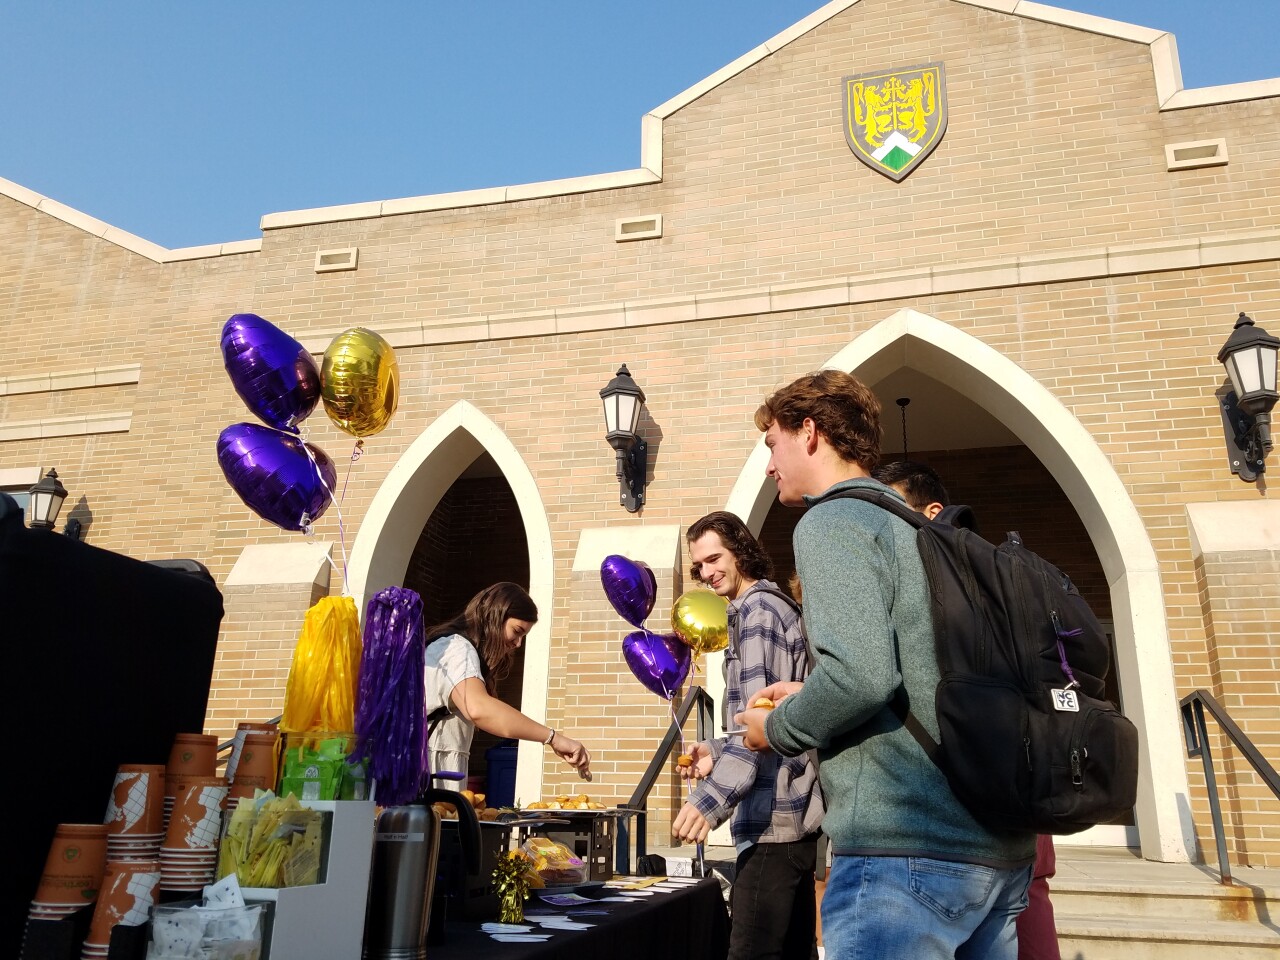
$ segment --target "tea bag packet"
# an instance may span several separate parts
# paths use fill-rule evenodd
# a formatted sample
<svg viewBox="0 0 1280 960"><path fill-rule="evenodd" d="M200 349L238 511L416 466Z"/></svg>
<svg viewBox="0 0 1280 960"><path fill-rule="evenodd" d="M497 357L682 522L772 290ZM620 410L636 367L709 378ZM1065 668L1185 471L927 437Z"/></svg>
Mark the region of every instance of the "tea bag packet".
<svg viewBox="0 0 1280 960"><path fill-rule="evenodd" d="M280 784L280 794L292 794L302 800L333 800L339 798L344 778L349 776L347 760L348 739L344 737L334 737L328 739L308 740L287 749L283 774Z"/></svg>
<svg viewBox="0 0 1280 960"><path fill-rule="evenodd" d="M198 909L205 915L204 936L203 946L207 949L215 944L234 945L244 945L260 941L260 926L261 906L212 909Z"/></svg>
<svg viewBox="0 0 1280 960"><path fill-rule="evenodd" d="M369 759L355 760L349 756L343 766L343 771L339 791L339 799L360 801L368 798L368 785L367 772L369 764Z"/></svg>
<svg viewBox="0 0 1280 960"><path fill-rule="evenodd" d="M246 905L240 886L236 878L232 875L224 878L216 883L205 886L203 890L204 902L207 907L224 909L231 908L243 909Z"/></svg>
<svg viewBox="0 0 1280 960"><path fill-rule="evenodd" d="M190 909L156 914L152 921L152 940L148 950L148 960L168 960L172 958L200 958L204 956L202 945L205 919Z"/></svg>

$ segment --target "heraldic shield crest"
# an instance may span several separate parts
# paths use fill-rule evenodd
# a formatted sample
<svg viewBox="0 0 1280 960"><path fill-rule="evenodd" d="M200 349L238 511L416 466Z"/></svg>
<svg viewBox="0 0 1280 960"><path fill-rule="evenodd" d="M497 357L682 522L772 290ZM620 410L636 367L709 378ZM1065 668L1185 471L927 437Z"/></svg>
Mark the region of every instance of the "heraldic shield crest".
<svg viewBox="0 0 1280 960"><path fill-rule="evenodd" d="M944 66L939 62L906 69L859 74L843 78L844 120L845 136L855 156L872 169L897 182L901 181L925 160L942 139L947 123L947 108Z"/></svg>

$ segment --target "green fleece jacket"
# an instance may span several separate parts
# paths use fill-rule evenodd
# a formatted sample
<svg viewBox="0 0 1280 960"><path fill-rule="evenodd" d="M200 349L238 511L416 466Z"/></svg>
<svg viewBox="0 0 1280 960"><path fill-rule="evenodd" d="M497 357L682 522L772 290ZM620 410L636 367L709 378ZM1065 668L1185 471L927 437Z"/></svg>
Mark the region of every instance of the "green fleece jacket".
<svg viewBox="0 0 1280 960"><path fill-rule="evenodd" d="M780 754L791 757L816 747L820 760L820 780L828 806L823 828L837 854L927 857L1010 867L1032 861L1036 842L1033 833L996 834L979 824L956 799L944 777L888 707L899 685L904 684L912 710L935 739L939 734L932 700L938 681L928 587L912 526L872 503L846 498L814 506L811 497L794 535L795 557L803 591L805 625L816 663L801 692L785 699L770 715L766 729L769 743ZM867 485L883 489L874 479L854 479L836 484L831 490Z"/></svg>

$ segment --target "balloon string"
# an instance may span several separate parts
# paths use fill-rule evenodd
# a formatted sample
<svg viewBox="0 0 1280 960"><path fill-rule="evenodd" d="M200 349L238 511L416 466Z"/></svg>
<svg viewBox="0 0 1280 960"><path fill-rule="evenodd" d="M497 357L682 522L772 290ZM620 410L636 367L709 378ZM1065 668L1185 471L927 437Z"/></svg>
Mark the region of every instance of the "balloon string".
<svg viewBox="0 0 1280 960"><path fill-rule="evenodd" d="M363 439L357 439L348 462L346 473L344 477L342 492L340 500L344 502L352 466L357 461L362 458L364 442Z"/></svg>
<svg viewBox="0 0 1280 960"><path fill-rule="evenodd" d="M326 480L310 447L306 441L305 433L300 431L299 435L303 448L312 464L323 487L329 493L331 501L338 518L340 545L343 558L342 578L343 582L342 596L350 596L347 571L348 565L348 557L345 542L345 523L340 506ZM309 522L304 525L310 527Z"/></svg>
<svg viewBox="0 0 1280 960"><path fill-rule="evenodd" d="M683 730L679 724L674 709L674 694L678 691L669 691L663 683L663 690L667 694L666 699L668 703L670 716L671 714L672 725L676 727L680 741L680 754L686 753L685 746L685 740ZM645 632L647 638L655 636L643 623L640 628Z"/></svg>

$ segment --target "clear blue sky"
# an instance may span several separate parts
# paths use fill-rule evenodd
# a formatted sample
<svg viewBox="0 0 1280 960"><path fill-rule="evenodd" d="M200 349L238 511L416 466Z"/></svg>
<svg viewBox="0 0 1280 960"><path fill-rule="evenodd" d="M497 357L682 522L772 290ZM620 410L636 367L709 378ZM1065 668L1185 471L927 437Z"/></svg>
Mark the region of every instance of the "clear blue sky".
<svg viewBox="0 0 1280 960"><path fill-rule="evenodd" d="M610 172L639 166L640 116L821 6L821 0L468 0L309 0L0 0L0 175L168 248L258 237L258 220L264 213ZM1060 0L1056 5L1175 33L1187 88L1280 77L1280 0Z"/></svg>

